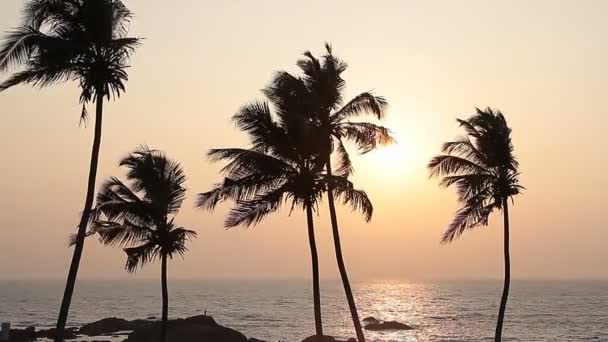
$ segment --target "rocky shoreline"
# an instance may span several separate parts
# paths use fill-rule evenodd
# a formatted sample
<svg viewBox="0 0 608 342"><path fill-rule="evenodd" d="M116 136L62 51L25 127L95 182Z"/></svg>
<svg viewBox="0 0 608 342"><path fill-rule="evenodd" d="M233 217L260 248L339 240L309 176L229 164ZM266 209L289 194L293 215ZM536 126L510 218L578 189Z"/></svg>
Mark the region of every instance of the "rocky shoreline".
<svg viewBox="0 0 608 342"><path fill-rule="evenodd" d="M65 339L70 340L92 338L89 342L112 342L106 338L125 338L121 342L147 342L157 340L159 335L160 327L160 321L151 318L146 320L127 320L121 318L111 317L87 324L79 328L66 328ZM269 342L251 337L247 338L243 333L219 324L209 315L199 315L182 319L172 319L168 321L167 334L167 341L192 342ZM34 327L24 329L11 329L10 342L28 342L43 339L52 339L56 329L46 329L36 331ZM378 331L385 330L409 330L414 328L405 324L393 321L386 322L380 321L372 317L368 317L363 320L366 329ZM326 336L319 338L314 335L303 340L303 342L357 342L354 338L345 341Z"/></svg>

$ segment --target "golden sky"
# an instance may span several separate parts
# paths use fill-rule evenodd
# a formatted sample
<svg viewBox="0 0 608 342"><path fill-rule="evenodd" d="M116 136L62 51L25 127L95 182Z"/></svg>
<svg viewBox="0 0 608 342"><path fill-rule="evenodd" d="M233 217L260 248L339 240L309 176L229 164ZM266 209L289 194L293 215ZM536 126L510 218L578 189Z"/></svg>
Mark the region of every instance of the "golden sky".
<svg viewBox="0 0 608 342"><path fill-rule="evenodd" d="M356 186L367 190L375 205L374 219L368 224L346 209L339 211L344 251L352 279L498 278L502 276L502 236L500 216L494 216L489 227L468 232L452 245L439 245L440 236L457 207L454 192L438 188L437 181L428 179L425 164L443 142L460 134L454 118L468 116L476 106L502 109L513 128L513 140L522 171L521 183L528 189L512 207L512 273L515 278L606 278L608 255L605 192L608 188L606 154L608 58L608 0L574 1L348 1L212 1L184 0L173 2L132 0L124 2L137 14L132 26L133 35L147 38L133 59L126 95L106 107L98 183L110 175L123 176L117 161L141 143L160 149L181 162L188 175L189 197L176 221L200 233L186 258L169 264L172 278L309 278L310 260L304 214L285 210L255 228L225 231L222 225L226 205L212 214L194 209L194 196L219 180L218 165L210 165L204 156L208 148L246 146L245 135L235 130L229 119L243 103L262 98L259 91L278 69L296 72L295 62L306 49L321 54L324 41L332 42L335 53L351 65L345 75L348 98L368 89L386 97L390 104L388 124L400 139L397 146L355 159ZM41 90L23 86L0 93L0 195L0 278L64 278L72 252L66 248L69 233L76 227L84 199L93 125L79 127L79 91L75 82ZM124 256L120 250L103 247L94 238L87 241L80 274L82 278L130 278L123 269ZM322 278L338 277L325 202L316 218ZM0 31L16 26L23 0L0 1ZM159 266L148 266L135 277L157 277Z"/></svg>

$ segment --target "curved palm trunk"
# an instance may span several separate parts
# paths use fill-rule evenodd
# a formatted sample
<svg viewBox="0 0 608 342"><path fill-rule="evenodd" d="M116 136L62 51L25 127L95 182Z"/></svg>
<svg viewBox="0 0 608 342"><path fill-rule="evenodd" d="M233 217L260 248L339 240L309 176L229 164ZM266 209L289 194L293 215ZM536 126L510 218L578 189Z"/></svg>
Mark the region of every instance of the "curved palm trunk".
<svg viewBox="0 0 608 342"><path fill-rule="evenodd" d="M74 251L67 279L66 285L60 310L56 327L55 337L54 342L64 342L64 332L66 325L71 301L75 286L79 265L83 251L87 226L94 199L95 187L102 131L103 95L99 91L96 98L96 113L95 120L94 139L92 148L89 173L87 191L85 203L78 229Z"/></svg>
<svg viewBox="0 0 608 342"><path fill-rule="evenodd" d="M341 249L341 245L334 200L333 193L333 189L330 184L328 187L328 199L330 216L332 228L335 252L338 266L345 293L358 340L360 342L365 342L365 338L357 310L354 298L348 277L348 276ZM330 158L327 158L326 169L328 175L332 175L331 162Z"/></svg>
<svg viewBox="0 0 608 342"><path fill-rule="evenodd" d="M508 297L510 285L510 261L509 226L509 220L508 203L508 199L503 199L503 206L504 210L503 214L504 224L504 252L505 274L503 291L499 311L495 335L495 342L500 342L502 338L502 331L504 318Z"/></svg>
<svg viewBox="0 0 608 342"><path fill-rule="evenodd" d="M162 316L160 336L160 342L165 342L167 334L168 314L168 297L167 274L167 256L163 254L161 262L161 277L162 299Z"/></svg>
<svg viewBox="0 0 608 342"><path fill-rule="evenodd" d="M320 286L319 267L317 250L315 237L313 217L312 208L310 204L306 204L306 209L309 241L311 253L313 281L313 290L314 312L316 335L319 336L323 336L322 320L321 315Z"/></svg>

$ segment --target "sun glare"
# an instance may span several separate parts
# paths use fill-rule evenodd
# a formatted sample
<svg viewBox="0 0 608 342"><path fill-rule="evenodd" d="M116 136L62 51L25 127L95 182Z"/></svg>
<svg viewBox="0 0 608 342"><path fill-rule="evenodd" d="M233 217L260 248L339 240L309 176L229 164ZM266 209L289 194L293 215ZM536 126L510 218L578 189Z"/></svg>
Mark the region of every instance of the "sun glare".
<svg viewBox="0 0 608 342"><path fill-rule="evenodd" d="M398 138L397 143L385 146L381 146L367 155L367 161L373 169L393 174L394 173L398 173L402 174L408 167L408 162L411 157L411 152L407 147L406 143L402 140Z"/></svg>

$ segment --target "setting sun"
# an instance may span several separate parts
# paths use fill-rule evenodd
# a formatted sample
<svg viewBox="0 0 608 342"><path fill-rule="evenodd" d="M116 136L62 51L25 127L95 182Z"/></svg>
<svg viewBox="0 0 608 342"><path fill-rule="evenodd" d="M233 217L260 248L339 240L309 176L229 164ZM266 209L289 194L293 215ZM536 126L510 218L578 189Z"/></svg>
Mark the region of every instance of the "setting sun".
<svg viewBox="0 0 608 342"><path fill-rule="evenodd" d="M391 173L398 172L400 173L406 171L410 160L412 151L408 149L405 142L401 139L397 139L396 143L390 145L382 146L375 150L368 153L366 157L367 157L371 167L383 170Z"/></svg>

